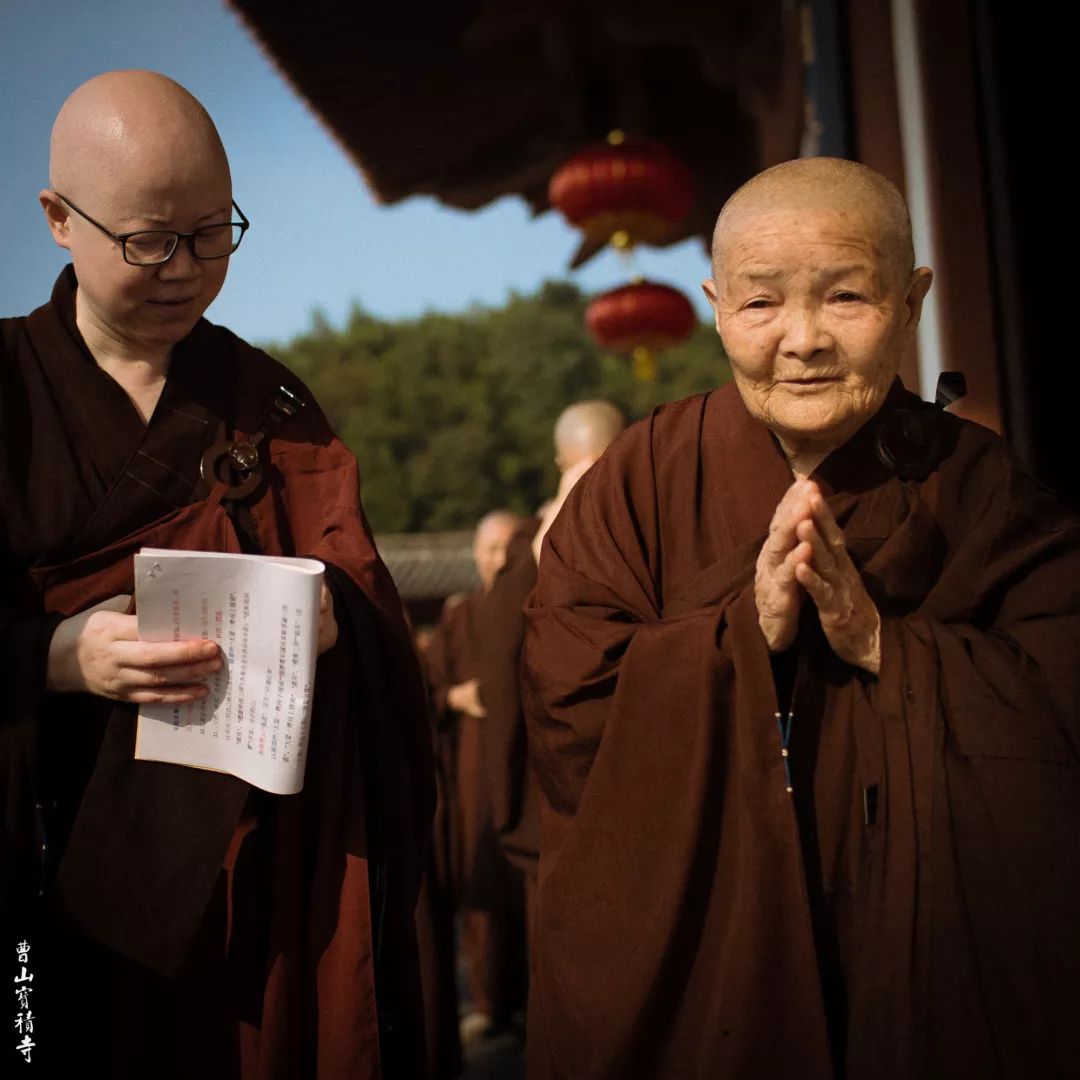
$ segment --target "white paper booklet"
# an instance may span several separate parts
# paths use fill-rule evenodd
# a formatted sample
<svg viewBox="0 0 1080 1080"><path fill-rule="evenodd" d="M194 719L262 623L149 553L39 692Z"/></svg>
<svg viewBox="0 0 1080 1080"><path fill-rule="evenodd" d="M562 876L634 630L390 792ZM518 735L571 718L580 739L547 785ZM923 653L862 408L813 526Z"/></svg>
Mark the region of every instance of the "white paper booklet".
<svg viewBox="0 0 1080 1080"><path fill-rule="evenodd" d="M324 565L311 559L143 548L135 557L135 596L140 640L161 642L205 638L219 643L225 664L209 682L209 696L185 705L145 705L140 708L135 757L230 773L257 787L278 794L295 794L303 784L317 650L317 634Z"/></svg>

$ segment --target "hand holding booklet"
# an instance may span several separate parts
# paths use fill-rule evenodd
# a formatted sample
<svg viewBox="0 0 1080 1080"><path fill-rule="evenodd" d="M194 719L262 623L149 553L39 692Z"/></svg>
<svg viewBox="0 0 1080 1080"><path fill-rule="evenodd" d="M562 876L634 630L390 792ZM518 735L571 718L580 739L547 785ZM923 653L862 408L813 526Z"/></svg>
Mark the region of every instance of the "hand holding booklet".
<svg viewBox="0 0 1080 1080"><path fill-rule="evenodd" d="M142 705L139 710L135 759L160 761L229 773L253 785L276 794L294 794L302 789L315 673L323 564L312 559L144 548L135 558L135 594L140 640L157 642L200 639L216 641L225 663L208 682L208 696L183 705Z"/></svg>

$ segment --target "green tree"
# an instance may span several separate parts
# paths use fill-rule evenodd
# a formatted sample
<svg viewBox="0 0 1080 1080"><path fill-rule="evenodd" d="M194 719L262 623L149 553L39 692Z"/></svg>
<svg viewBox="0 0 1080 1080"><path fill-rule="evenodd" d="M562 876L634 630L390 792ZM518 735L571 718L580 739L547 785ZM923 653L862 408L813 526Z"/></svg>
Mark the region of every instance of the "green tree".
<svg viewBox="0 0 1080 1080"><path fill-rule="evenodd" d="M588 398L603 397L620 406L632 420L643 417L658 404L715 387L731 377L718 338L710 326L699 325L689 340L659 356L659 376L653 383L634 379L630 359L601 350L586 334L584 316L588 298L570 281L549 281L531 296L514 295L500 308L476 307L457 315L427 314L415 320L381 321L355 306L341 329L334 329L319 311L313 315L311 329L290 342L267 349L305 380L360 464L365 505L374 529L383 532L470 528L487 510L503 506L527 514L553 492L557 481L551 437L554 420L566 404Z"/></svg>

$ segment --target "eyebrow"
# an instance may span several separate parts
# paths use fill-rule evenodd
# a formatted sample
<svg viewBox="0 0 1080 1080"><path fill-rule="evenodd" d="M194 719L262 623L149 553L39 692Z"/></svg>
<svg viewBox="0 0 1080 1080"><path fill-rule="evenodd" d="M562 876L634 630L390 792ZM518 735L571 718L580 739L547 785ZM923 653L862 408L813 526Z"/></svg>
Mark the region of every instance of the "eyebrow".
<svg viewBox="0 0 1080 1080"><path fill-rule="evenodd" d="M134 231L154 231L158 229L168 231L169 219L152 214L134 215L127 220L132 224L136 221L151 223L149 228L138 228ZM196 225L202 222L210 222L217 217L223 221L231 219L232 208L231 204L226 208L220 207L194 220Z"/></svg>

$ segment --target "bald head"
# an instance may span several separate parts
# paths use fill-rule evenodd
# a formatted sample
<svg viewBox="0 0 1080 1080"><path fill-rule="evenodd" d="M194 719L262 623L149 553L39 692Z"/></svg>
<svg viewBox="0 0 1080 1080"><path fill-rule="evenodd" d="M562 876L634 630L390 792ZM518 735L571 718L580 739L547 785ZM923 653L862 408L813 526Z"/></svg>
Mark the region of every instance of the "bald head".
<svg viewBox="0 0 1080 1080"><path fill-rule="evenodd" d="M882 175L861 164L843 159L822 157L788 161L768 169L749 180L731 196L720 212L713 234L712 251L714 281L719 279L726 251L733 240L769 216L810 211L833 211L857 222L857 227L894 273L906 281L915 266L908 208L899 190Z"/></svg>
<svg viewBox="0 0 1080 1080"><path fill-rule="evenodd" d="M495 510L482 517L476 526L475 537L479 539L511 533L520 523L520 517L509 510Z"/></svg>
<svg viewBox="0 0 1080 1080"><path fill-rule="evenodd" d="M158 190L196 175L216 172L229 181L228 161L218 133L207 111L186 89L167 77L151 71L110 71L81 84L64 102L54 124L50 142L50 186L76 201L89 198L96 190L128 187L133 183Z"/></svg>
<svg viewBox="0 0 1080 1080"><path fill-rule="evenodd" d="M703 282L739 393L749 412L777 436L797 475L809 475L829 452L844 444L881 406L897 374L902 354L912 343L933 272L927 267L915 268L909 219L901 194L885 178L862 165L840 159L820 158L783 163L753 178L733 195L720 213L713 237L713 279Z"/></svg>
<svg viewBox="0 0 1080 1080"><path fill-rule="evenodd" d="M562 471L584 460L596 460L625 426L625 418L619 409L609 402L602 400L588 400L571 405L561 413L555 424L554 439L558 463Z"/></svg>
<svg viewBox="0 0 1080 1080"><path fill-rule="evenodd" d="M505 563L507 546L512 536L522 521L516 514L505 510L496 510L485 515L477 525L474 535L473 546L473 554L484 590L490 589L498 572Z"/></svg>
<svg viewBox="0 0 1080 1080"><path fill-rule="evenodd" d="M50 187L38 194L54 242L69 251L77 280L75 321L98 363L130 359L146 360L162 371L175 344L185 338L221 290L230 258L205 254L207 245L227 246L235 237L231 175L220 137L206 110L187 90L165 76L147 71L115 71L100 75L79 86L64 103L53 126L50 148ZM161 251L169 232L187 234L204 229L202 258L188 243L177 244L166 262L136 262ZM131 241L123 249L111 234L126 234L144 232L133 258Z"/></svg>

